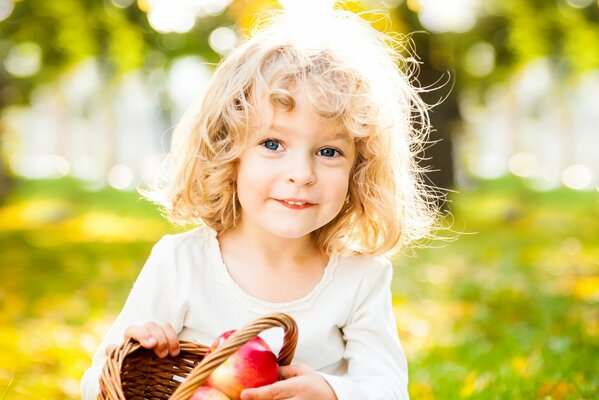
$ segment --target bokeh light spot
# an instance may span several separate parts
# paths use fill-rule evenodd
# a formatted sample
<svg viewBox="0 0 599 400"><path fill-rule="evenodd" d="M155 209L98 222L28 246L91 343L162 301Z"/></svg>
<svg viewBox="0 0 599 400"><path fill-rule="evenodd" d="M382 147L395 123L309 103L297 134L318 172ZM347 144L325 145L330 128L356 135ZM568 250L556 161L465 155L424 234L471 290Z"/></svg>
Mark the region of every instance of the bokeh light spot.
<svg viewBox="0 0 599 400"><path fill-rule="evenodd" d="M483 154L476 160L471 162L471 168L473 173L478 176L484 178L489 179L496 178L503 175L506 172L505 163L501 156L491 153Z"/></svg>
<svg viewBox="0 0 599 400"><path fill-rule="evenodd" d="M425 28L433 32L466 32L473 28L476 23L478 16L478 0L456 0L452 1L438 0L419 0L420 7L418 11L420 21Z"/></svg>
<svg viewBox="0 0 599 400"><path fill-rule="evenodd" d="M7 71L12 75L16 77L29 77L35 74L40 70L42 58L42 50L39 45L33 42L23 42L13 47L9 52L4 62L4 65Z"/></svg>
<svg viewBox="0 0 599 400"><path fill-rule="evenodd" d="M142 11L147 13L148 12L151 10L151 6L150 5L149 0L137 0L137 7Z"/></svg>
<svg viewBox="0 0 599 400"><path fill-rule="evenodd" d="M219 54L223 55L229 52L235 45L237 41L237 36L234 30L230 28L226 27L219 27L212 31L209 37L209 43L212 48Z"/></svg>
<svg viewBox="0 0 599 400"><path fill-rule="evenodd" d="M563 171L562 176L562 183L567 187L572 189L579 190L585 189L589 187L592 181L592 176L591 172L589 168L583 165L575 164L568 167Z"/></svg>
<svg viewBox="0 0 599 400"><path fill-rule="evenodd" d="M567 4L575 8L585 8L593 4L594 0L566 0Z"/></svg>
<svg viewBox="0 0 599 400"><path fill-rule="evenodd" d="M132 5L134 1L135 0L112 0L113 5L119 8L126 8Z"/></svg>
<svg viewBox="0 0 599 400"><path fill-rule="evenodd" d="M2 21L6 19L11 15L14 8L13 2L10 0L0 0L0 21Z"/></svg>
<svg viewBox="0 0 599 400"><path fill-rule="evenodd" d="M514 175L522 177L527 177L531 176L537 172L538 166L537 158L534 154L526 152L522 152L513 155L508 162L508 168Z"/></svg>
<svg viewBox="0 0 599 400"><path fill-rule="evenodd" d="M107 178L109 185L114 188L120 190L124 190L130 188L133 182L133 173L130 167L120 164L114 166L109 170Z"/></svg>
<svg viewBox="0 0 599 400"><path fill-rule="evenodd" d="M230 4L233 0L210 0L206 1L202 1L204 11L209 15L218 15L222 13Z"/></svg>
<svg viewBox="0 0 599 400"><path fill-rule="evenodd" d="M582 251L583 247L581 241L576 237L566 237L562 242L560 246L560 250L564 253L569 254L567 255L573 256L578 254Z"/></svg>
<svg viewBox="0 0 599 400"><path fill-rule="evenodd" d="M430 331L430 325L428 321L421 319L417 319L408 324L407 328L412 335L419 337L423 337L427 335Z"/></svg>
<svg viewBox="0 0 599 400"><path fill-rule="evenodd" d="M187 56L176 59L173 63L168 74L167 89L169 94L176 105L176 113L182 112L196 102L197 102L206 86L211 75L211 71L202 59L196 56ZM181 117L178 114L177 118Z"/></svg>
<svg viewBox="0 0 599 400"><path fill-rule="evenodd" d="M482 77L491 73L495 67L495 49L490 43L484 42L478 42L470 47L466 54L464 67L470 75L477 77Z"/></svg>
<svg viewBox="0 0 599 400"><path fill-rule="evenodd" d="M153 29L161 33L167 33L171 32L184 33L189 32L195 25L197 18L208 16L215 16L220 14L230 5L232 0L138 0L138 7L143 11L148 12L148 20Z"/></svg>
<svg viewBox="0 0 599 400"><path fill-rule="evenodd" d="M169 3L162 1L154 1L148 15L148 20L153 29L161 33L177 32L178 33L185 33L191 30L195 24L195 15L188 10L177 2Z"/></svg>

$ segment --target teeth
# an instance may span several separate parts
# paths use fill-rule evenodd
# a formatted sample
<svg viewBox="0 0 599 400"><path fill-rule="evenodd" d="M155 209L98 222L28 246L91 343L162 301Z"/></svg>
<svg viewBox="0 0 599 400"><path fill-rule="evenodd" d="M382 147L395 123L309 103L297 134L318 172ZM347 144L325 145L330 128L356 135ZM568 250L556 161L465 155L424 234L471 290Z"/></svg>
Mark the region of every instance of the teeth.
<svg viewBox="0 0 599 400"><path fill-rule="evenodd" d="M301 202L289 201L285 201L289 204L292 205L303 205L307 203Z"/></svg>

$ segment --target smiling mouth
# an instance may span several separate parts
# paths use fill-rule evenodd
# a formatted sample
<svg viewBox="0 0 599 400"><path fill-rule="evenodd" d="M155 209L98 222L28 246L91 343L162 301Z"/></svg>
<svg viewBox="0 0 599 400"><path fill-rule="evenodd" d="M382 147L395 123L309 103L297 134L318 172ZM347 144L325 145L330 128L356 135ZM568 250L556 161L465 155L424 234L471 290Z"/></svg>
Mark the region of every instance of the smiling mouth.
<svg viewBox="0 0 599 400"><path fill-rule="evenodd" d="M314 205L314 204L307 202L298 201L290 200L276 200L280 203L286 207L293 209L303 209L308 208Z"/></svg>
<svg viewBox="0 0 599 400"><path fill-rule="evenodd" d="M286 203L292 205L302 205L309 204L311 203L300 201L288 201L282 200Z"/></svg>

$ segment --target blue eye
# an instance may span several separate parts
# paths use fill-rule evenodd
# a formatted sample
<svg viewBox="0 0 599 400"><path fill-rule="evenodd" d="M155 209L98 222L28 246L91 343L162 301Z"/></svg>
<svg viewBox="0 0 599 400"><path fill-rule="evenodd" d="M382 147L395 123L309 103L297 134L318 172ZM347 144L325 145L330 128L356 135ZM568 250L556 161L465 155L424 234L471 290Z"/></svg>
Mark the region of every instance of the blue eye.
<svg viewBox="0 0 599 400"><path fill-rule="evenodd" d="M332 148L326 148L319 150L319 154L325 157L335 157L335 156L340 154L341 153L337 150Z"/></svg>
<svg viewBox="0 0 599 400"><path fill-rule="evenodd" d="M277 151L278 150L280 145L278 141L270 139L262 142L261 145L268 149L269 150L273 151Z"/></svg>

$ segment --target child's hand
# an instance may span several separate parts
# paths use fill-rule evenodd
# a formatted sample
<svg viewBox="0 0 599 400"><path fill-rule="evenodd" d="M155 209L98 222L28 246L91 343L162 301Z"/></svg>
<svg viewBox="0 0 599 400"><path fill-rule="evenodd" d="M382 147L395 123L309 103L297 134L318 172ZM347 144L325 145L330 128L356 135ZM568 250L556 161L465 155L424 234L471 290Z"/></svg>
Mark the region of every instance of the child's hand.
<svg viewBox="0 0 599 400"><path fill-rule="evenodd" d="M315 399L324 400L337 400L337 396L331 387L324 378L309 367L300 363L299 365L282 366L279 370L281 376L284 380L278 381L273 384L253 389L246 389L241 394L241 400L278 400L282 399L305 400L311 400Z"/></svg>
<svg viewBox="0 0 599 400"><path fill-rule="evenodd" d="M179 341L177 334L174 329L169 323L159 324L154 322L150 322L141 326L135 325L130 326L125 330L124 339L132 338L138 341L144 348L153 349L158 357L163 358L169 354L176 357L180 352ZM106 354L108 355L116 345L113 344L106 347Z"/></svg>

